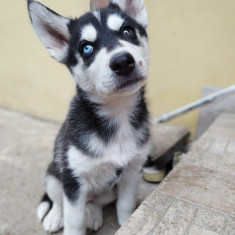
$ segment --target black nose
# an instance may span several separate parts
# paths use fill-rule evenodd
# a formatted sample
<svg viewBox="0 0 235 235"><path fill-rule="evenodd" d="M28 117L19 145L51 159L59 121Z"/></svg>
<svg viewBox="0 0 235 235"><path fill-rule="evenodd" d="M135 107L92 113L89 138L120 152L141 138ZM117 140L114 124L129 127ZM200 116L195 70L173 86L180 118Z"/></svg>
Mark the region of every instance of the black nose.
<svg viewBox="0 0 235 235"><path fill-rule="evenodd" d="M135 63L134 59L132 55L128 53L123 53L125 54L120 54L113 57L110 63L110 67L117 75L122 76L126 76L130 74L134 69L135 67Z"/></svg>

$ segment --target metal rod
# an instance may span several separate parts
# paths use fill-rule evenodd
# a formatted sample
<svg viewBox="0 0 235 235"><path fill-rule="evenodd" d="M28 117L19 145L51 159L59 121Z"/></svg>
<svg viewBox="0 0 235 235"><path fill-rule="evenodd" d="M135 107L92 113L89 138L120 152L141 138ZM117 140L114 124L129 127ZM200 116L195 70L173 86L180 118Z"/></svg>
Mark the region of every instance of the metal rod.
<svg viewBox="0 0 235 235"><path fill-rule="evenodd" d="M166 122L181 115L191 111L195 109L205 105L212 102L216 99L225 95L235 92L235 85L232 86L227 88L226 88L220 91L205 97L199 100L187 105L180 108L174 111L164 114L158 118L154 120L154 122L159 123Z"/></svg>

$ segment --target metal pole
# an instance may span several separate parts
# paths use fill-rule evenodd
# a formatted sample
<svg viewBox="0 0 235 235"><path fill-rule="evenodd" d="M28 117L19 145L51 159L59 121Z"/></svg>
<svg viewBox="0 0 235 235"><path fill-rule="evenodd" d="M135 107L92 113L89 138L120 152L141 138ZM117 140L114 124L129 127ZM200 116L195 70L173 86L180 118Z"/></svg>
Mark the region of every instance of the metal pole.
<svg viewBox="0 0 235 235"><path fill-rule="evenodd" d="M213 94L205 97L197 101L182 107L176 110L169 113L164 114L158 118L154 120L154 122L159 123L166 122L174 118L191 111L195 109L205 105L212 102L216 99L223 96L230 94L230 93L235 92L235 85L232 86L227 88Z"/></svg>

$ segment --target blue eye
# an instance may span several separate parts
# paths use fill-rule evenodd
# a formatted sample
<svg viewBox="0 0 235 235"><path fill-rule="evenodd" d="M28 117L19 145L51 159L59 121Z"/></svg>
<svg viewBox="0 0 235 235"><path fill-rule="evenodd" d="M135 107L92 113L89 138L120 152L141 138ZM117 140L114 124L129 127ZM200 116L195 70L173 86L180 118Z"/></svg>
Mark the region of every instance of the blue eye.
<svg viewBox="0 0 235 235"><path fill-rule="evenodd" d="M93 53L94 47L93 46L89 44L85 44L83 47L83 54L87 56L91 55Z"/></svg>

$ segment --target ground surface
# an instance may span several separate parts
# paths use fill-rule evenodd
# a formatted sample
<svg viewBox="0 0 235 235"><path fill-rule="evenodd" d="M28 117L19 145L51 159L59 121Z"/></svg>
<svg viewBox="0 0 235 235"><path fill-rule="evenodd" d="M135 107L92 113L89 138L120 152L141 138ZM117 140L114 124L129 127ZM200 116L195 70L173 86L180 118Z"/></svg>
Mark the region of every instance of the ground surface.
<svg viewBox="0 0 235 235"><path fill-rule="evenodd" d="M43 176L48 164L52 158L53 143L60 125L54 123L36 119L20 113L9 111L4 109L0 109L0 235L44 235L46 234L37 220L36 215L36 209L39 201L44 191L43 182ZM105 223L101 230L97 233L92 233L92 235L113 235L119 227L117 223L114 205L105 208ZM139 195L139 203L158 186L149 184L142 181L140 186Z"/></svg>

